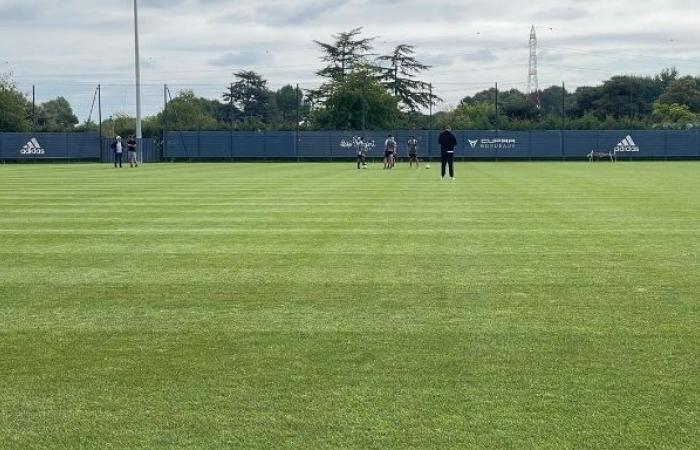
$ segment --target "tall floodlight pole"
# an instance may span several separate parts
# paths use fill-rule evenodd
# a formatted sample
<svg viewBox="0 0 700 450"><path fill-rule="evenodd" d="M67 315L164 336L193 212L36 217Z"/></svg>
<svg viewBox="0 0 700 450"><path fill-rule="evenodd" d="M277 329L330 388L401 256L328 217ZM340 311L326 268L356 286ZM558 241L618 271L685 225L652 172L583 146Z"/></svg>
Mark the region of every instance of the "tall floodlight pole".
<svg viewBox="0 0 700 450"><path fill-rule="evenodd" d="M136 136L138 148L138 154L142 156L141 148L142 130L141 105L141 87L140 64L139 28L138 13L138 0L134 0L134 25L135 47L135 71L136 93Z"/></svg>

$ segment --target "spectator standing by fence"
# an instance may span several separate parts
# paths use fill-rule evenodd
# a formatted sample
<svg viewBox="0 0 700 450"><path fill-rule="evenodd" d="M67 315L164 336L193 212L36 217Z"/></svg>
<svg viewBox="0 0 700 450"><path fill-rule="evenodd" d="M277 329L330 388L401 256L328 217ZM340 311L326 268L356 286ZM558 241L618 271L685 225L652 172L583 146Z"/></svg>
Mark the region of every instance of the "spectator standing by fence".
<svg viewBox="0 0 700 450"><path fill-rule="evenodd" d="M455 179L454 168L454 156L455 148L458 144L456 138L448 126L441 134L439 138L439 142L441 149L441 157L442 169L441 167L442 178L444 179L446 175L446 169L448 165L450 177L453 181Z"/></svg>
<svg viewBox="0 0 700 450"><path fill-rule="evenodd" d="M138 167L137 154L136 156L137 146L137 142L133 135L130 135L127 140L128 160L129 164L131 168Z"/></svg>
<svg viewBox="0 0 700 450"><path fill-rule="evenodd" d="M114 167L117 168L117 167L122 168L123 150L122 140L120 136L117 136L111 145L111 147L114 153Z"/></svg>

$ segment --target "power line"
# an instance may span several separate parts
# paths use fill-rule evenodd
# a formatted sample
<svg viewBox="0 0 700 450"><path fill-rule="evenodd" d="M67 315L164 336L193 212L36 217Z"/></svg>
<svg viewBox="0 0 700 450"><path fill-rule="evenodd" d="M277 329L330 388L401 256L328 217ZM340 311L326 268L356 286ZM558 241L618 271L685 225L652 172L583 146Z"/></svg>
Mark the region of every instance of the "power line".
<svg viewBox="0 0 700 450"><path fill-rule="evenodd" d="M622 50L615 50L615 55L610 55L606 53L585 50L574 48L543 45L540 48L564 51L594 56L598 56L604 58L617 60L621 59L644 62L657 61L663 59L671 61L684 62L696 64L700 64L700 60L654 55L647 55L631 53L627 53Z"/></svg>

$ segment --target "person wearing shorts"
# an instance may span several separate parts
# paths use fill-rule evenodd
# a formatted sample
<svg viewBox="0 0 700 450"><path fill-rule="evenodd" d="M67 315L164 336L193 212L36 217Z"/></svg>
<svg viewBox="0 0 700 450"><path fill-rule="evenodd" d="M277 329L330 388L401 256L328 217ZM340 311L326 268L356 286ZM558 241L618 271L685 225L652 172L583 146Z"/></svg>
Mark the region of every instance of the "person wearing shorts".
<svg viewBox="0 0 700 450"><path fill-rule="evenodd" d="M419 162L417 153L418 149L418 140L412 136L408 141L407 146L408 144L409 160L409 167L412 167L415 162L417 168L419 168Z"/></svg>
<svg viewBox="0 0 700 450"><path fill-rule="evenodd" d="M357 164L357 169L367 168L367 163L366 159L367 155L367 144L361 136L356 142Z"/></svg>
<svg viewBox="0 0 700 450"><path fill-rule="evenodd" d="M388 135L387 139L385 142L385 150L384 169L393 169L395 164L395 159L397 144L395 139L392 135Z"/></svg>
<svg viewBox="0 0 700 450"><path fill-rule="evenodd" d="M127 140L128 160L130 167L138 167L137 158L136 159L137 142L133 135L130 135Z"/></svg>

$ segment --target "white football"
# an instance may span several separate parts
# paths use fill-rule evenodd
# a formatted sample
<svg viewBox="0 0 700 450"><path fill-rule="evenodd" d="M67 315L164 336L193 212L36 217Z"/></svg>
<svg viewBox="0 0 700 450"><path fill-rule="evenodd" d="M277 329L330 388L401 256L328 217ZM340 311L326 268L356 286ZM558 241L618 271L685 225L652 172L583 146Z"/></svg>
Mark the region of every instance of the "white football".
<svg viewBox="0 0 700 450"><path fill-rule="evenodd" d="M430 165L426 165L425 167L426 169L430 169L432 167Z"/></svg>

